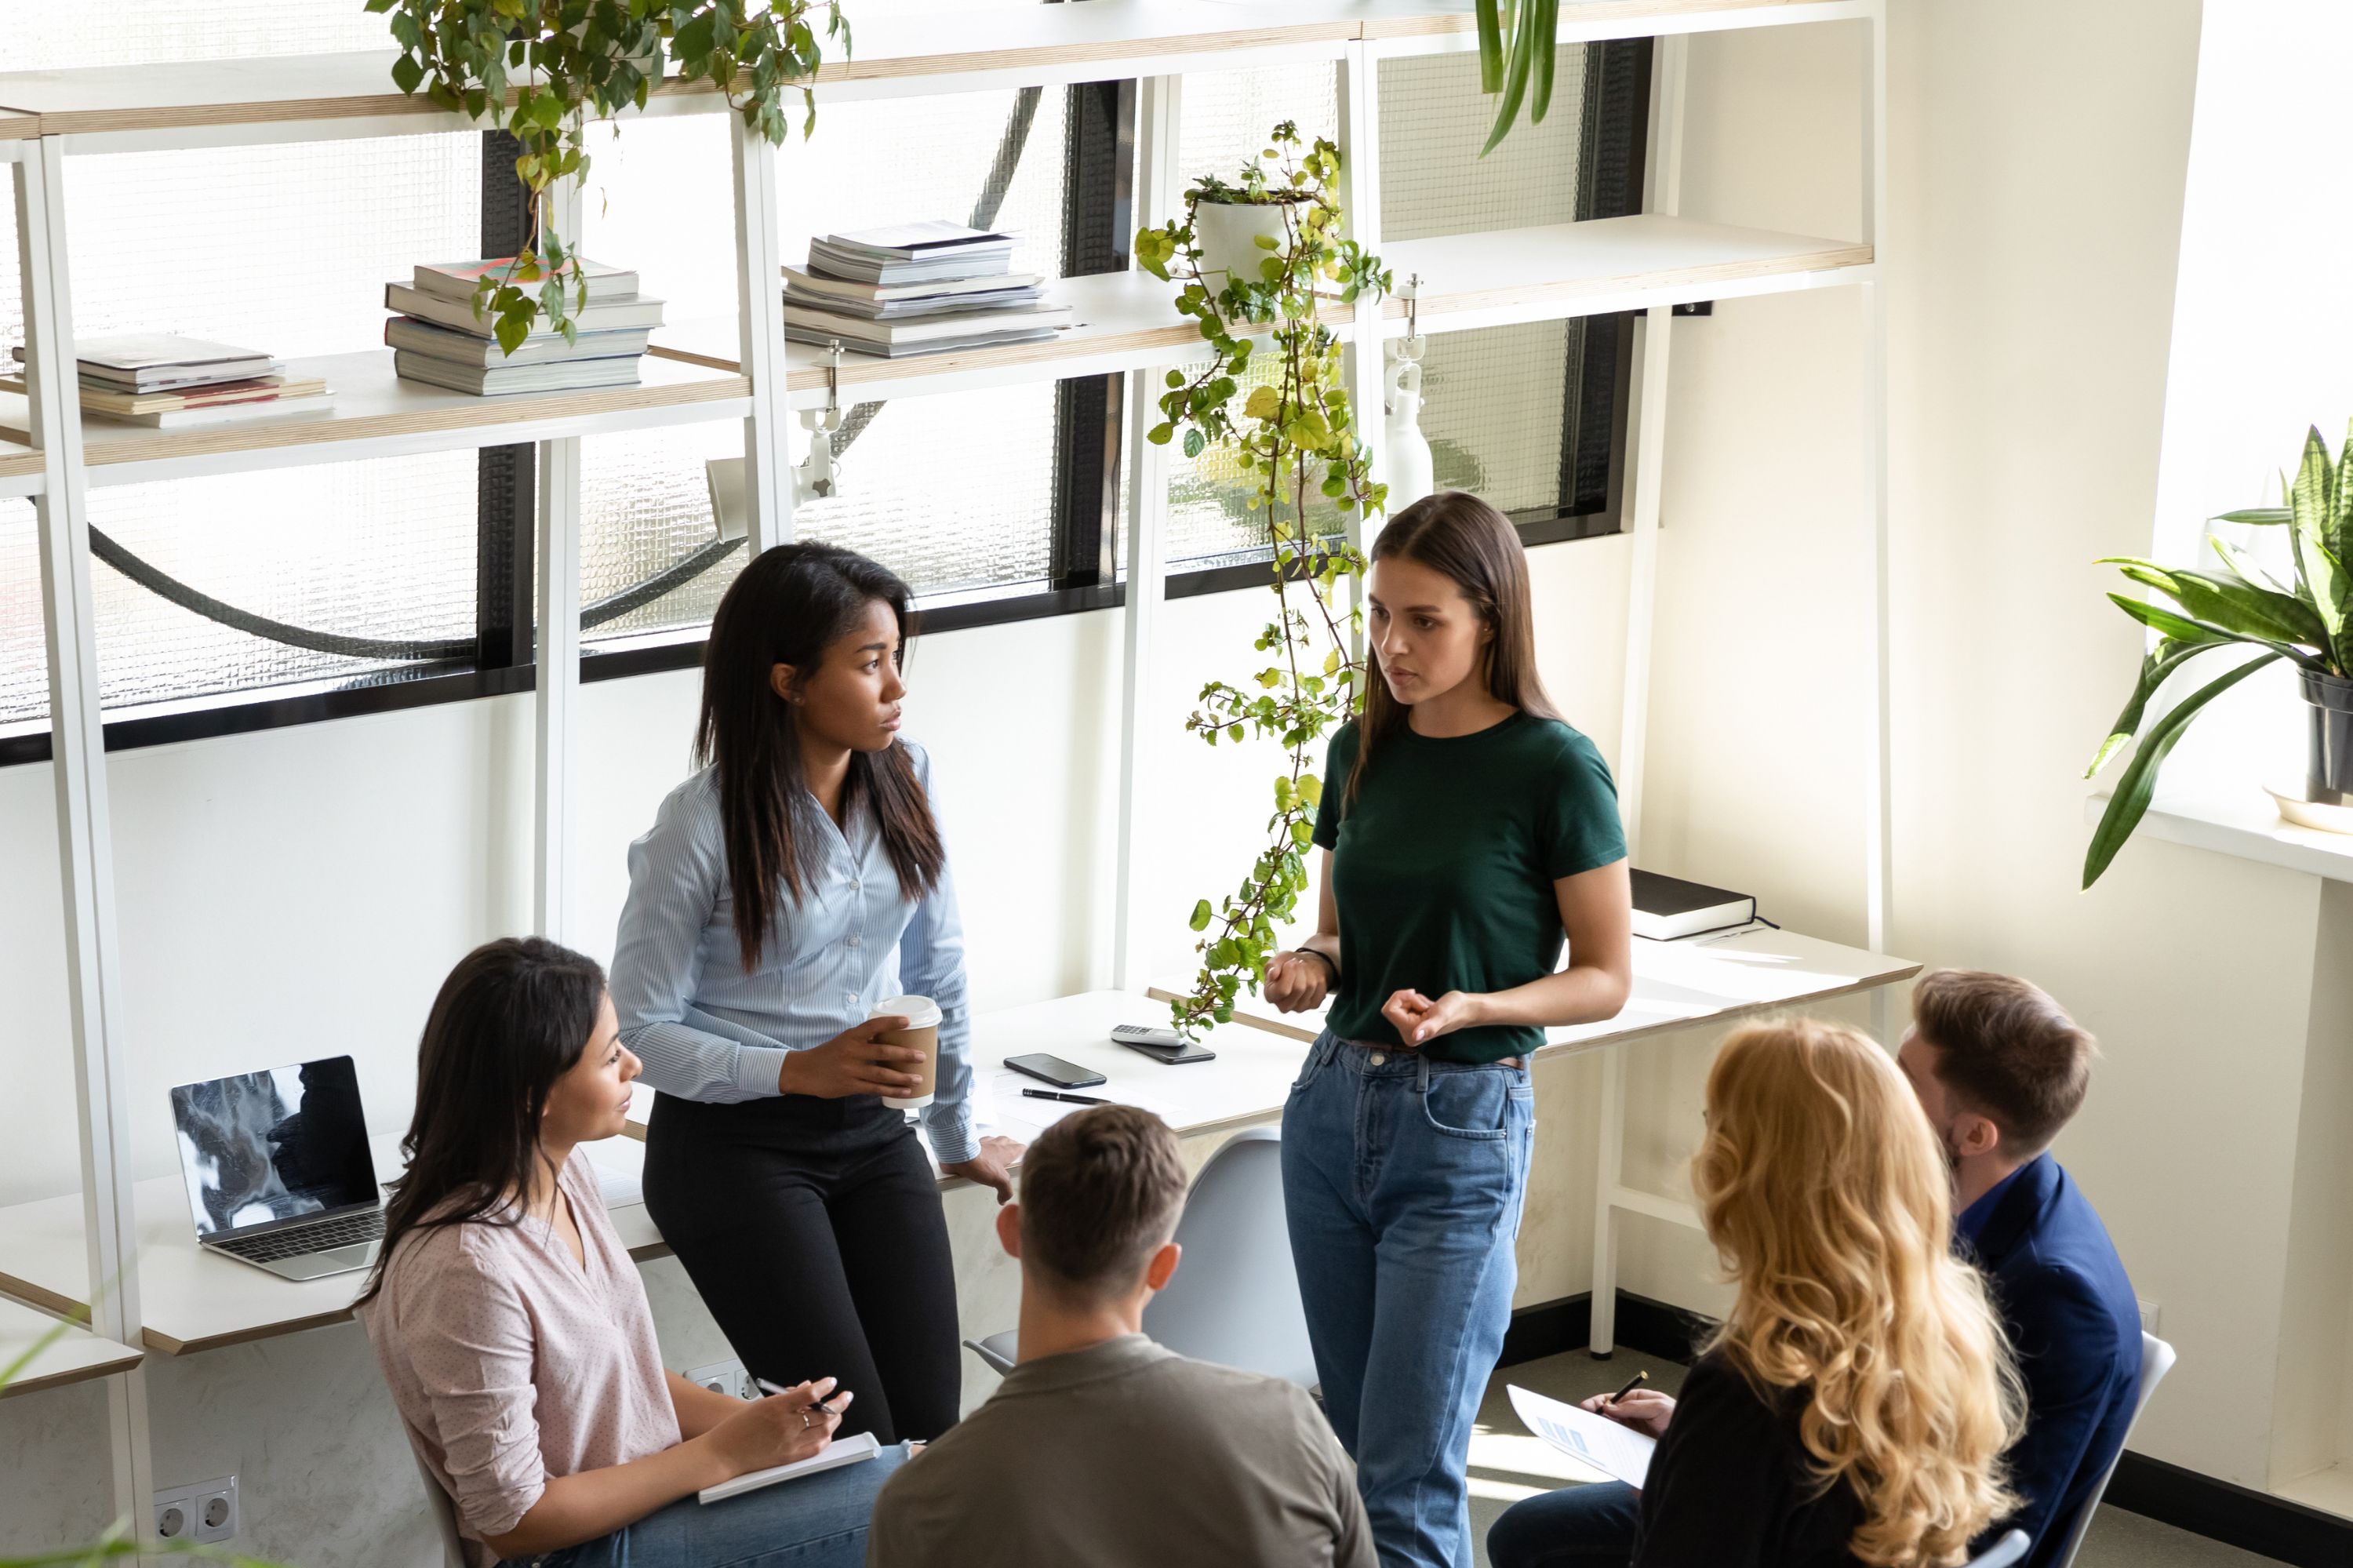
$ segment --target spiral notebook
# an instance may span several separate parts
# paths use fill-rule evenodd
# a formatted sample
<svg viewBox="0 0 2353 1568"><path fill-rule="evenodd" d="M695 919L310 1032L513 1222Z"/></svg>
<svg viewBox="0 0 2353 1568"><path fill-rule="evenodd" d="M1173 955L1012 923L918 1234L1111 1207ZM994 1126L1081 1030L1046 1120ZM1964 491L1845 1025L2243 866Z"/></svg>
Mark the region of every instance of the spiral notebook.
<svg viewBox="0 0 2353 1568"><path fill-rule="evenodd" d="M743 1474L719 1485L703 1489L698 1494L699 1502L708 1505L769 1486L876 1457L880 1446L871 1433L860 1433L835 1442L815 1457L801 1461Z"/></svg>

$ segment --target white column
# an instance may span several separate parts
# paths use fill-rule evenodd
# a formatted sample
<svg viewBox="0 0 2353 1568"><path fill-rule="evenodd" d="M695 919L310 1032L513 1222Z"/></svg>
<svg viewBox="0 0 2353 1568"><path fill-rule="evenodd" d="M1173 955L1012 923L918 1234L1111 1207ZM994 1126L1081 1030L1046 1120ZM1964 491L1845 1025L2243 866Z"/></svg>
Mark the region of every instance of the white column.
<svg viewBox="0 0 2353 1568"><path fill-rule="evenodd" d="M1862 463L1862 548L1872 614L1869 652L1871 681L1866 735L1867 772L1864 782L1866 944L1873 951L1885 951L1892 908L1892 705L1890 656L1889 503L1886 452L1888 434L1886 407L1887 355L1885 170L1886 26L1883 6L1875 6L1864 24L1862 49L1862 180L1861 202L1862 234L1873 246L1873 280L1859 287L1863 332ZM1884 1039L1886 991L1873 991L1874 1026Z"/></svg>
<svg viewBox="0 0 2353 1568"><path fill-rule="evenodd" d="M103 1337L132 1347L142 1342L127 1107L131 1095L89 543L86 485L73 355L61 138L50 137L20 151L15 181L31 437L44 456L43 493L36 502L47 657L70 1024L74 1052L92 1329ZM147 1534L153 1489L143 1369L105 1378L112 1508Z"/></svg>
<svg viewBox="0 0 2353 1568"><path fill-rule="evenodd" d="M740 363L752 386L753 406L744 423L744 493L749 519L748 556L793 537L790 439L786 395L787 360L783 329L776 147L737 116L731 115L738 279Z"/></svg>
<svg viewBox="0 0 2353 1568"><path fill-rule="evenodd" d="M579 549L581 495L581 440L575 437L540 442L538 450L536 568L535 845L534 929L558 942L572 942L576 857L576 726L580 647ZM568 238L579 234L581 201L577 180L565 180L550 190L548 218Z"/></svg>
<svg viewBox="0 0 2353 1568"><path fill-rule="evenodd" d="M1380 206L1378 57L1373 45L1360 40L1350 44L1338 67L1339 121L1337 141L1342 153L1344 215L1347 236L1375 253L1383 242ZM1375 478L1385 478L1384 371L1380 324L1386 302L1360 296L1349 331L1349 399L1360 436L1371 446ZM1371 521L1358 513L1348 515L1348 538L1361 551L1371 544Z"/></svg>
<svg viewBox="0 0 2353 1568"><path fill-rule="evenodd" d="M1148 367L1129 373L1124 397L1128 532L1124 603L1119 803L1115 865L1113 985L1116 989L1141 988L1146 981L1147 929L1172 912L1155 908L1139 861L1140 838L1147 825L1163 821L1155 811L1153 763L1163 717L1153 710L1155 645L1164 606L1164 529L1167 486L1166 449L1146 441L1143 435L1157 422L1156 400L1164 389L1159 371ZM1144 78L1137 86L1134 212L1138 228L1166 220L1183 188L1176 167L1181 79L1174 77Z"/></svg>
<svg viewBox="0 0 2353 1568"><path fill-rule="evenodd" d="M1626 501L1632 536L1624 690L1617 778L1630 856L1640 856L1656 598L1672 315L1665 307L1653 306L1642 323L1641 384ZM1610 1354L1614 1346L1617 1214L1626 1104L1625 1045L1605 1047L1597 1169L1589 1349L1597 1357ZM1688 39L1677 35L1657 38L1653 46L1652 113L1646 162L1645 210L1671 217L1679 210L1682 140Z"/></svg>

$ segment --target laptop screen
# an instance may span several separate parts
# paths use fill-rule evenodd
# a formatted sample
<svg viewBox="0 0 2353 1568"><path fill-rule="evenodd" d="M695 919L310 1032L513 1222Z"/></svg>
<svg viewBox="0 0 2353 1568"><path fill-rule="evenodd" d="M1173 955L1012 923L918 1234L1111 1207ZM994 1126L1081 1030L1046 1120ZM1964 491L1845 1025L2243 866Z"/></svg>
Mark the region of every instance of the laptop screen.
<svg viewBox="0 0 2353 1568"><path fill-rule="evenodd" d="M291 1218L380 1202L359 1094L354 1062L347 1055L175 1087L171 1092L178 1150L198 1235L225 1234Z"/></svg>

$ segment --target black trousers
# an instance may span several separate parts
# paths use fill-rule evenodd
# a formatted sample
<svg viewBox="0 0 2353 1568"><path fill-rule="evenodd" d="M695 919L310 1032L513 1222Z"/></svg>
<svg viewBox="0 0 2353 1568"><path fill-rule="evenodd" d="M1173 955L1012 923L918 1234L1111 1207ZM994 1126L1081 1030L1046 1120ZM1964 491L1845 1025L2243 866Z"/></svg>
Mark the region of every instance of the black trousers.
<svg viewBox="0 0 2353 1568"><path fill-rule="evenodd" d="M923 1148L901 1114L870 1095L831 1099L790 1095L731 1105L703 1103L658 1096L649 1127L643 1188L649 1211L737 1353L753 1374L784 1386L830 1375L856 1394L839 1432L871 1432L883 1444L935 1438L957 1419L961 1372L955 1283L942 1202Z"/></svg>

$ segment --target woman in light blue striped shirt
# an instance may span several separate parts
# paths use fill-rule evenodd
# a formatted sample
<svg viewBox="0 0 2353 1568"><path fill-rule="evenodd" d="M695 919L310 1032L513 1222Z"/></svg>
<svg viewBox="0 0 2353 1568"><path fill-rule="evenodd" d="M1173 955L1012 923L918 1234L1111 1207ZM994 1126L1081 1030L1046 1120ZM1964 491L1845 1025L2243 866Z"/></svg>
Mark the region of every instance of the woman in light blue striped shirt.
<svg viewBox="0 0 2353 1568"><path fill-rule="evenodd" d="M867 1017L878 1001L901 993L931 997L941 1010L935 1096L923 1118L942 1169L1010 1193L1011 1140L974 1138L969 1103L969 1022L961 927L923 749L897 736L910 590L882 566L834 546L798 544L773 547L752 561L721 601L707 644L694 774L670 795L629 855L631 886L620 922L611 983L623 1036L659 1093L649 1130L644 1191L649 1211L748 1369L780 1386L832 1375L858 1395L842 1432L871 1429L883 1444L935 1436L956 1419L960 1381L954 1277L934 1174L914 1133L881 1096L913 1094L920 1053L880 1040L907 1020Z"/></svg>

